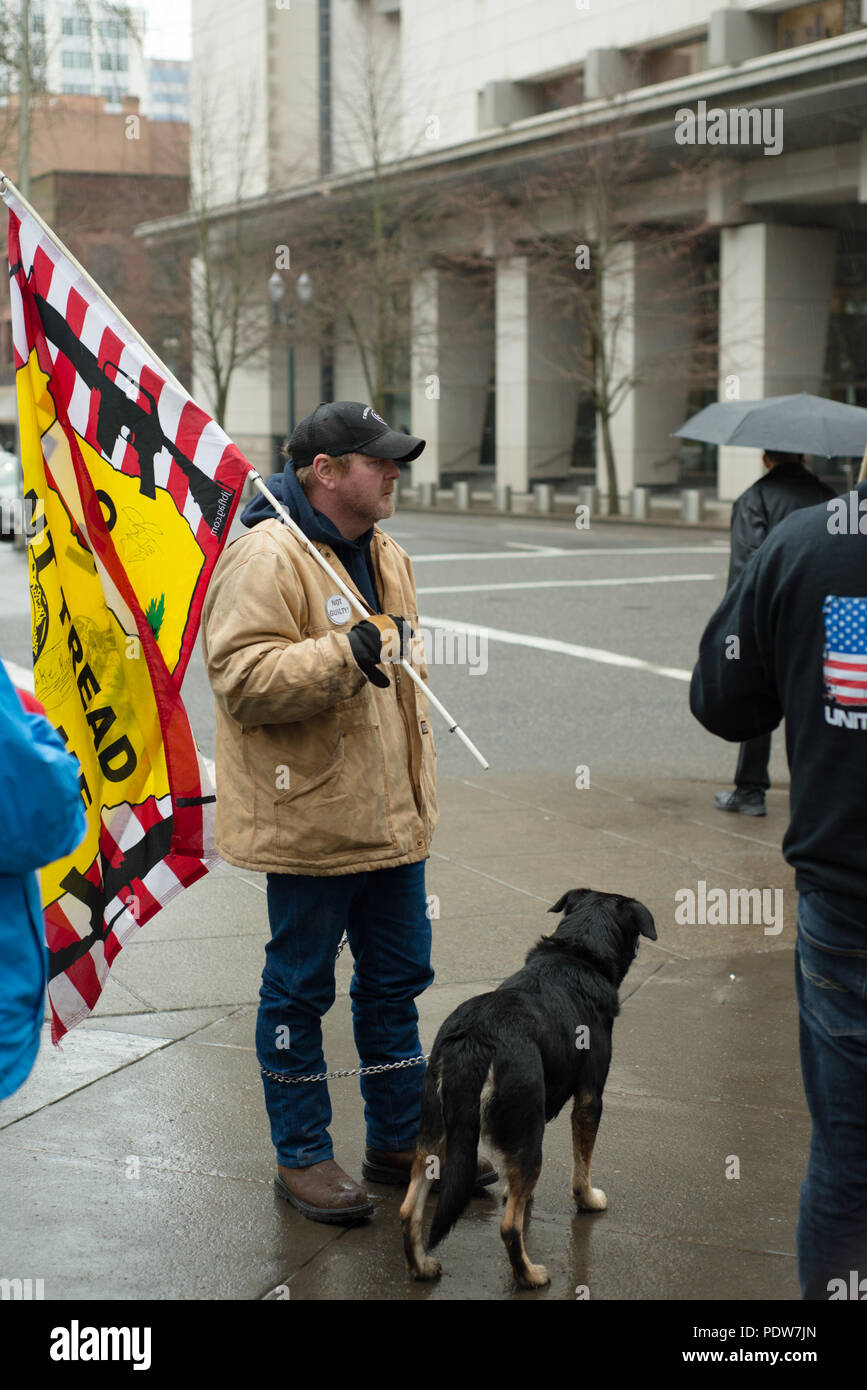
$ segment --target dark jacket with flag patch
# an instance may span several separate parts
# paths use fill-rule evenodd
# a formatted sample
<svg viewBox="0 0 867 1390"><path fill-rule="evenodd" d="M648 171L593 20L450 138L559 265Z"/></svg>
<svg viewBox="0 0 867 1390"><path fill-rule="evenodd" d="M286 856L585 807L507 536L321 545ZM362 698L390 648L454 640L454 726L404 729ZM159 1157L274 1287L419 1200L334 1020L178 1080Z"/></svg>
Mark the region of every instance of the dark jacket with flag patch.
<svg viewBox="0 0 867 1390"><path fill-rule="evenodd" d="M854 524L839 521L845 499L796 511L774 528L726 595L703 634L690 692L690 710L709 731L731 741L743 741L773 730L785 715L787 752L791 774L790 823L783 842L784 857L795 867L797 888L841 899L862 919L867 896L867 800L863 791L867 782L867 482L859 485L854 507L844 509ZM860 505L865 535L857 530Z"/></svg>

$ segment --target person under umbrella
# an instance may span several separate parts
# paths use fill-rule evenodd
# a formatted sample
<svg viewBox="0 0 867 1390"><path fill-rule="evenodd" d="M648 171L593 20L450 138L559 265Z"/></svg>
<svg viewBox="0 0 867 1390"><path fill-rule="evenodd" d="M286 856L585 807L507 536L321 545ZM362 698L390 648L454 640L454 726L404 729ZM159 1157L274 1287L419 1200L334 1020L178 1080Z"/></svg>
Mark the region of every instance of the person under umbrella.
<svg viewBox="0 0 867 1390"><path fill-rule="evenodd" d="M772 530L793 511L825 502L836 494L804 465L804 455L766 450L761 457L766 472L736 499L732 507L730 563L727 590L736 583L751 557ZM760 816L766 815L765 794L770 785L769 768L771 733L764 733L741 743L736 769L734 789L717 793L713 803L721 811Z"/></svg>

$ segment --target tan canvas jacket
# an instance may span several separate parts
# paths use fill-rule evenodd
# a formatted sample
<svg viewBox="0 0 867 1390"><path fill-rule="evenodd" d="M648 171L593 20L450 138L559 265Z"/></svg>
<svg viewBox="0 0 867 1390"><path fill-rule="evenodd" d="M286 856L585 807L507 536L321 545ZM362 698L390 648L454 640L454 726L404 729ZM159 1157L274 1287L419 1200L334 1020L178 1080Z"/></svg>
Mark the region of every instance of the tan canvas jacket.
<svg viewBox="0 0 867 1390"><path fill-rule="evenodd" d="M221 856L238 866L264 872L333 875L411 863L426 858L438 818L434 739L425 696L396 663L381 664L390 681L384 690L371 685L355 662L346 633L360 619L324 571L282 523L275 519L263 522L227 547L214 569L203 607L202 644L205 664L216 702L216 843ZM416 591L410 558L396 542L375 526L370 546L381 609L418 624ZM332 549L324 542L312 541L346 584L359 593ZM414 667L426 678L424 661Z"/></svg>

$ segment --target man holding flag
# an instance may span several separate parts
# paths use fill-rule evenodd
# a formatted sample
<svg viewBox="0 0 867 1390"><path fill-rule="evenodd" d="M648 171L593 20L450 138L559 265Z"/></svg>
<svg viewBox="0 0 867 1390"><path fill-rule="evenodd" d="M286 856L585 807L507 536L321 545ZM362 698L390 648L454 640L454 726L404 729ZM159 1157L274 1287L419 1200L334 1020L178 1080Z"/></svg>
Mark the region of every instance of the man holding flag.
<svg viewBox="0 0 867 1390"><path fill-rule="evenodd" d="M414 999L433 981L424 868L437 818L434 750L426 697L390 659L419 618L410 557L375 524L394 513L392 490L401 465L420 455L425 441L392 430L371 407L355 402L325 402L297 426L289 443L289 462L268 486L333 570L372 611L359 623L348 601L263 498L254 499L242 516L253 532L230 545L215 570L203 610L203 650L217 705L217 847L235 865L267 873L270 931L255 1038L278 1167L276 1190L311 1220L353 1222L373 1211L365 1191L334 1161L320 1019L335 1000L335 955L345 931L355 960L351 994L355 1039L362 1067L376 1073L361 1075L368 1140L361 1171L369 1181L405 1185L414 1155L423 1067ZM496 1180L491 1164L481 1161L482 1181Z"/></svg>
<svg viewBox="0 0 867 1390"><path fill-rule="evenodd" d="M380 666L384 641L403 641L418 618L410 558L374 524L391 512L396 463L418 454L425 443L391 430L371 408L348 403L321 407L293 436L294 459L277 505L295 506L315 564L292 517L264 522L217 566L246 477L265 487L223 431L200 409L1 172L0 191L9 211L10 291L27 527L35 690L62 747L76 758L87 830L74 849L42 872L42 898L54 1043L93 1011L116 955L144 923L218 861L213 839L214 793L179 696L210 581L204 651L217 698L221 852L231 861L268 872L273 939L263 982L257 1041L279 1161L278 1190L314 1219L343 1221L371 1210L365 1196L331 1160L327 1090L320 1082L286 1085L321 1059L320 1017L334 997L333 955L345 927L357 962L352 991L356 1038L363 1062L384 1075L363 1083L369 1131L364 1175L379 1181L406 1182L417 1123L422 1064L413 999L431 980L424 874L436 813L433 738L418 673L408 660L389 677ZM430 691L435 707L483 766L486 761ZM373 610L371 620L351 625L349 596Z"/></svg>

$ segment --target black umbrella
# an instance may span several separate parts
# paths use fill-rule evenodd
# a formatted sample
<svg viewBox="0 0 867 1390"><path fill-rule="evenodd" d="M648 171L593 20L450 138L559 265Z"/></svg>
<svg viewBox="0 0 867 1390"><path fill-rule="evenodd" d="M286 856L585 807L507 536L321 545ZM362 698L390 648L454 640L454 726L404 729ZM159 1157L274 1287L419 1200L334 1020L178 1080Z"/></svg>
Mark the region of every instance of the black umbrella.
<svg viewBox="0 0 867 1390"><path fill-rule="evenodd" d="M867 447L867 409L804 393L750 401L715 402L699 412L674 432L674 436L711 443L765 449L782 452L832 457L862 457Z"/></svg>

